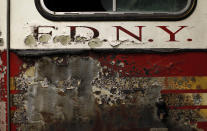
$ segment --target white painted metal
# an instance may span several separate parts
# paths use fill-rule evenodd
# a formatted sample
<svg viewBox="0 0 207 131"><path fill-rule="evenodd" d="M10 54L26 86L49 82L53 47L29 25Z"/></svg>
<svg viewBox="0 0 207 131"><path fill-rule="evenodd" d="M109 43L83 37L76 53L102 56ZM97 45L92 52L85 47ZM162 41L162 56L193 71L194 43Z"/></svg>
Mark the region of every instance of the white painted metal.
<svg viewBox="0 0 207 131"><path fill-rule="evenodd" d="M116 7L117 3L117 0L113 0L113 5L112 3L113 7L113 11L116 11L117 9L117 5Z"/></svg>
<svg viewBox="0 0 207 131"><path fill-rule="evenodd" d="M41 16L35 7L34 0L11 0L11 48L14 49L81 49L88 49L92 48L88 43L91 41L81 42L72 42L69 44L64 45L60 43L53 43L53 37L61 35L70 35L70 28L67 26L87 26L95 28L100 32L99 40L94 40L99 42L105 39L109 41L103 42L95 48L108 49L113 49L116 45L120 45L115 48L127 49L147 49L170 48L193 49L207 49L207 36L206 38L207 31L207 12L206 8L207 2L206 0L198 0L197 8L196 9L191 16L181 21L117 21L96 21L92 22L87 20L83 22L74 22L70 21L66 22L58 22L50 21ZM32 35L34 26L53 26L57 27L57 30L45 28L44 30L42 27L41 32L46 32L53 31L52 38L46 43L36 42L38 43L29 46L25 44L25 40L27 36ZM120 30L120 41L116 41L116 28L112 26L121 26L126 29L135 34L138 35L139 31L136 26L147 26L143 28L143 38L142 42L135 39ZM180 42L169 42L170 37L168 33L167 33L156 26L168 26L169 30L173 32L177 31L180 27L178 26L188 26L176 34L176 40ZM94 34L91 30L83 28L77 28L77 36L83 36L89 38ZM153 39L153 42L149 42L149 39ZM193 41L186 41L190 38Z"/></svg>
<svg viewBox="0 0 207 131"><path fill-rule="evenodd" d="M0 39L4 40L3 41L3 43L0 43L0 50L5 50L7 46L7 39L6 41L7 33L7 0L0 0L0 33L1 31Z"/></svg>

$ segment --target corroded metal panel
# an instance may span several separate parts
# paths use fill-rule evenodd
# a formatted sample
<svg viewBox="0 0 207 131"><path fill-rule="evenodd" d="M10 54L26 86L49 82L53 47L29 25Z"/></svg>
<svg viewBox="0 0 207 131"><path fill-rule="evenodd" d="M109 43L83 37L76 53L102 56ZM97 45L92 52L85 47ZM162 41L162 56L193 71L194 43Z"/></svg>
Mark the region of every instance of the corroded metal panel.
<svg viewBox="0 0 207 131"><path fill-rule="evenodd" d="M0 131L7 131L8 126L7 123L8 122L7 119L7 103L8 105L7 100L8 96L7 95L7 62L6 51L2 51L1 53L0 51Z"/></svg>
<svg viewBox="0 0 207 131"><path fill-rule="evenodd" d="M33 0L11 0L11 38L9 43L11 48L10 59L10 79L11 109L11 131L66 131L70 130L79 131L85 130L92 131L130 131L138 130L145 131L176 131L207 131L207 103L206 99L207 63L206 43L207 39L205 35L207 33L206 8L207 0L201 0L197 1L197 7L191 16L181 21L93 21L68 21L56 22L47 20L39 13ZM5 118L5 107L7 107L5 102L0 102L1 110L0 115ZM2 131L6 126L2 124ZM183 50L176 53L175 50ZM4 41L6 39L4 30Z"/></svg>
<svg viewBox="0 0 207 131"><path fill-rule="evenodd" d="M3 0L0 0L0 131L7 131L8 129L8 99L7 92L8 94L7 85L7 1Z"/></svg>
<svg viewBox="0 0 207 131"><path fill-rule="evenodd" d="M11 130L55 130L53 131L62 130L87 130L91 131L102 130L144 130L148 131L155 130L177 130L181 131L206 130L207 106L205 97L207 92L205 87L207 78L204 69L207 65L206 61L201 61L207 58L206 53L198 52L164 54L151 54L141 53L130 54L98 53L90 52L88 53L72 55L68 53L64 54L37 56L33 57L20 56L15 53L11 54L11 94L12 111L11 118L13 126ZM199 61L187 58L201 56ZM202 74L199 70L203 70ZM190 70L195 67L193 71ZM192 63L191 67L188 66Z"/></svg>

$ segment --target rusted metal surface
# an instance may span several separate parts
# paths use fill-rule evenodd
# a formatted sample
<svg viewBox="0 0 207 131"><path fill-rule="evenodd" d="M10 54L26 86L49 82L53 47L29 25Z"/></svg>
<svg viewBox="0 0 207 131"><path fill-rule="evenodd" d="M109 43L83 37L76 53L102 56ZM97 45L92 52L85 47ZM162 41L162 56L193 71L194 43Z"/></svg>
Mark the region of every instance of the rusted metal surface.
<svg viewBox="0 0 207 131"><path fill-rule="evenodd" d="M6 58L4 53L1 54L2 62L0 77L1 88L0 105L0 131L9 130L6 124L7 111L11 110L11 131L66 131L70 130L79 131L132 131L136 130L145 131L207 131L207 104L206 95L207 91L206 87L207 83L207 57L206 32L207 34L206 8L207 0L202 0L196 1L197 7L191 16L181 21L86 21L66 21L58 22L50 21L43 17L38 11L39 7L36 6L34 0L8 0L8 6L12 10L5 8L7 5L5 0L0 0L0 23L2 34L0 32L0 46L11 51L8 71L10 76L10 96L6 96L6 66L5 64ZM6 109L8 106L7 99L11 97L11 109ZM122 52L114 52L122 49ZM173 52L177 50L183 50L178 52ZM137 51L132 54L132 50ZM123 18L127 14L123 14Z"/></svg>
<svg viewBox="0 0 207 131"><path fill-rule="evenodd" d="M7 93L7 64L6 64L7 62L6 51L2 51L1 53L0 51L0 131L7 131L8 126L7 123L8 122L7 119L7 96L8 98Z"/></svg>
<svg viewBox="0 0 207 131"><path fill-rule="evenodd" d="M58 131L71 130L87 130L91 131L102 130L170 130L188 131L201 130L206 130L205 122L207 117L206 112L207 110L205 97L206 83L206 72L200 73L199 70L207 64L205 61L201 62L194 71L186 73L184 77L176 77L184 74L188 68L184 64L190 64L186 61L189 56L194 56L201 55L205 59L205 53L190 53L168 54L164 55L158 54L114 54L90 53L75 55L68 54L33 57L18 56L14 53L11 54L11 82L12 124L13 122L12 130L41 130L45 131L50 130ZM153 70L155 65L151 66L157 59L156 71ZM172 93L176 90L181 93ZM192 92L183 92L188 90ZM205 91L202 93L196 91Z"/></svg>

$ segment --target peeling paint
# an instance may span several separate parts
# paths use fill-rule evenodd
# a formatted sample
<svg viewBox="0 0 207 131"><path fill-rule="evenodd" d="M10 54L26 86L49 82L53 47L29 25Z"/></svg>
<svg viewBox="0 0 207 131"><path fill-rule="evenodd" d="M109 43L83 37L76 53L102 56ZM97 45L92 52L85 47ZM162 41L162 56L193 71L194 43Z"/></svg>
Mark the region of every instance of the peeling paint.
<svg viewBox="0 0 207 131"><path fill-rule="evenodd" d="M83 43L87 41L87 38L85 37L78 36L75 38L75 42L83 42Z"/></svg>
<svg viewBox="0 0 207 131"><path fill-rule="evenodd" d="M7 131L7 94L6 75L7 70L6 65L6 52L0 52L0 131Z"/></svg>
<svg viewBox="0 0 207 131"><path fill-rule="evenodd" d="M34 46L38 43L37 42L34 36L30 35L28 36L27 36L24 42L27 46Z"/></svg>
<svg viewBox="0 0 207 131"><path fill-rule="evenodd" d="M40 35L39 39L35 39L35 37L31 35L28 35L25 40L25 45L32 47L36 46L37 47L42 46L46 46L45 44L47 43L47 47L48 45L53 46L65 46L70 47L87 45L89 45L85 47L88 48L106 48L104 47L111 48L118 48L122 46L135 46L141 43L137 43L131 40L122 40L110 41L106 39L94 38L87 38L83 36L76 36L75 38L71 38L71 36L67 35L59 35L51 36L51 34L43 34L45 35ZM143 43L141 44L145 44L147 43Z"/></svg>
<svg viewBox="0 0 207 131"><path fill-rule="evenodd" d="M6 102L1 102L0 100L0 131L6 131L6 124L7 126L6 119ZM1 92L1 91L0 90L0 92Z"/></svg>
<svg viewBox="0 0 207 131"><path fill-rule="evenodd" d="M97 38L93 39L91 39L88 44L91 48L94 48L101 47L103 44L101 40Z"/></svg>
<svg viewBox="0 0 207 131"><path fill-rule="evenodd" d="M204 99L197 94L178 95L162 94L162 90L169 88L166 84L166 78L162 77L124 77L120 74L125 73L124 68L122 73L117 70L113 70L115 67L122 68L126 67L130 63L112 58L111 61L107 61L109 65L105 64L93 57L87 56L64 55L62 56L55 55L55 56L35 58L22 58L23 62L21 68L23 69L19 75L14 77L15 89L21 92L12 96L12 105L17 107L12 116L12 123L18 125L18 130L74 130L109 130L132 129L136 130L147 129L164 129L184 131L189 131L198 130L195 124L191 123L205 118L196 110L190 110L186 111L182 110L168 109L168 106L182 106L194 104L201 104ZM175 76L170 79L180 81Z"/></svg>
<svg viewBox="0 0 207 131"><path fill-rule="evenodd" d="M58 43L59 42L63 45L65 45L70 44L71 40L70 36L66 35L63 35L59 36L55 36L53 40L54 43Z"/></svg>
<svg viewBox="0 0 207 131"><path fill-rule="evenodd" d="M3 46L4 42L3 38L0 38L0 46ZM0 35L1 37L2 33L0 30Z"/></svg>
<svg viewBox="0 0 207 131"><path fill-rule="evenodd" d="M3 46L4 42L3 38L0 38L0 46Z"/></svg>
<svg viewBox="0 0 207 131"><path fill-rule="evenodd" d="M78 119L74 117L77 108L82 110L77 111L80 115L81 119L85 120L90 119L87 117L93 116L94 108L94 100L90 90L92 90L90 84L94 78L98 75L98 63L90 58L84 57L86 58L72 57L67 60L69 64L63 65L57 65L59 64L63 64L64 60L59 63L57 58L55 63L49 57L45 57L39 60L38 60L36 64L25 71L25 73L16 78L16 89L28 92L20 99L26 99L23 101L17 99L17 95L14 100L22 103L16 104L13 102L16 105L23 105L25 108L17 110L13 120L14 123L24 123L26 122L22 117L21 113L26 112L25 116L29 123L33 125L32 123L37 123L42 127L36 128L37 130L49 128L48 125L53 124L57 121L67 121L69 122L73 119ZM29 126L26 130L30 130ZM20 122L19 120L20 116L21 118Z"/></svg>
<svg viewBox="0 0 207 131"><path fill-rule="evenodd" d="M45 35L41 35L39 38L39 42L44 43L42 44L48 43L51 38L51 35L47 34L43 34Z"/></svg>

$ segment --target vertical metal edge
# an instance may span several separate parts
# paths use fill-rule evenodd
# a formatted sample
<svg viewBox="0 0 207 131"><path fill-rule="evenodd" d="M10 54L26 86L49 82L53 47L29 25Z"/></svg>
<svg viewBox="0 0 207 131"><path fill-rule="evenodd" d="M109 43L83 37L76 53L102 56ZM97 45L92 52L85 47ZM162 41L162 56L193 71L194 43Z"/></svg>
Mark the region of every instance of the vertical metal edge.
<svg viewBox="0 0 207 131"><path fill-rule="evenodd" d="M11 127L10 114L10 0L7 0L7 114L8 126L7 124L8 128L8 131L11 131Z"/></svg>
<svg viewBox="0 0 207 131"><path fill-rule="evenodd" d="M113 3L112 7L113 5L113 10L114 12L117 11L117 6L116 8L117 2L118 1L114 0L113 1L112 5Z"/></svg>

